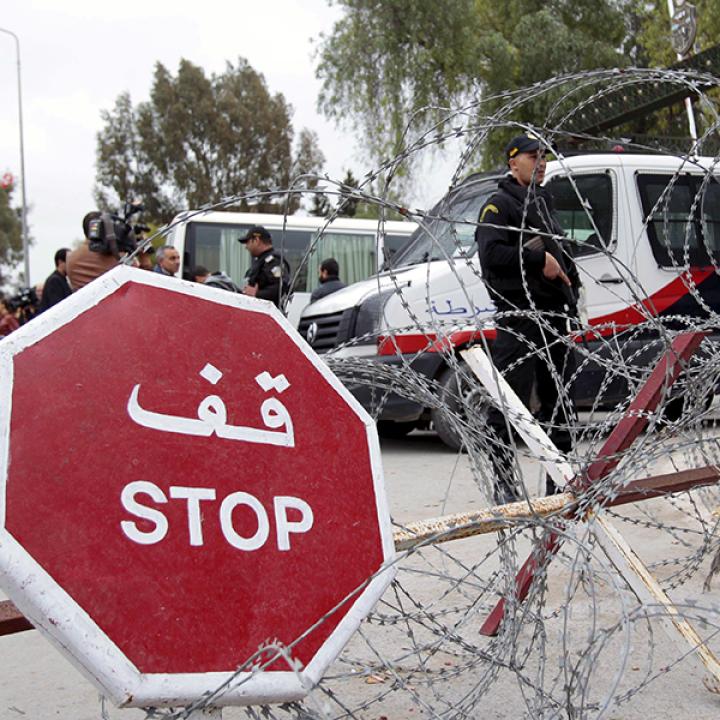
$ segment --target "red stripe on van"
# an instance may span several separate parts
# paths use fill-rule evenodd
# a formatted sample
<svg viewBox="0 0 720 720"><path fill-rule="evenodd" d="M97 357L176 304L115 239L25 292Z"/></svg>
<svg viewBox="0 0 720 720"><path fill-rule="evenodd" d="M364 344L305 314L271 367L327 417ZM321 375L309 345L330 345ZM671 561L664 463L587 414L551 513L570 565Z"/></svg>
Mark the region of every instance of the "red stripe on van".
<svg viewBox="0 0 720 720"><path fill-rule="evenodd" d="M477 341L483 336L491 340L496 338L496 329L480 330L464 330L455 332L438 340L436 335L432 333L422 334L412 334L389 336L381 336L378 340L378 355L386 356L400 354L407 354L425 351L437 353L466 345L473 341Z"/></svg>
<svg viewBox="0 0 720 720"><path fill-rule="evenodd" d="M377 354L382 356L415 353L431 349L436 339L436 335L432 333L426 334L410 334L378 337L378 349Z"/></svg>
<svg viewBox="0 0 720 720"><path fill-rule="evenodd" d="M467 330L457 331L440 339L430 348L430 352L442 352L455 348L464 346L479 340L484 337L490 340L494 340L497 333L495 329L486 329L484 330Z"/></svg>
<svg viewBox="0 0 720 720"><path fill-rule="evenodd" d="M619 325L628 327L642 323L649 317L656 317L673 305L689 292L688 285L698 285L714 273L714 268L694 268L678 277L640 303L606 315L589 319L590 326L605 325L610 326L599 331L602 335L614 332Z"/></svg>

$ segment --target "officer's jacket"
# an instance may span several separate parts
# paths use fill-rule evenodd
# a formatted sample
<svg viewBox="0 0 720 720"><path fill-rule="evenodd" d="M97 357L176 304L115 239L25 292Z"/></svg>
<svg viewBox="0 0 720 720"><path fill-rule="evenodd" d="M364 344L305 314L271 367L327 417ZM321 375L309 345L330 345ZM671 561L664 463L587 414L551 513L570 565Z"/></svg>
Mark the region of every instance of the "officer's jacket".
<svg viewBox="0 0 720 720"><path fill-rule="evenodd" d="M276 306L280 306L281 296L288 294L290 283L290 268L278 250L271 248L254 258L245 278L248 285L257 285L258 290L256 297L272 301Z"/></svg>
<svg viewBox="0 0 720 720"><path fill-rule="evenodd" d="M509 176L500 181L498 189L481 209L475 236L478 248L483 278L498 309L503 310L515 308L526 309L534 305L540 309L561 311L568 309L575 313L580 281L572 256L572 248L566 240L558 237L564 234L554 215L551 196L544 188L533 186L529 189L521 186L513 177ZM543 274L546 251L553 255L572 282L571 289L559 279L549 280Z"/></svg>

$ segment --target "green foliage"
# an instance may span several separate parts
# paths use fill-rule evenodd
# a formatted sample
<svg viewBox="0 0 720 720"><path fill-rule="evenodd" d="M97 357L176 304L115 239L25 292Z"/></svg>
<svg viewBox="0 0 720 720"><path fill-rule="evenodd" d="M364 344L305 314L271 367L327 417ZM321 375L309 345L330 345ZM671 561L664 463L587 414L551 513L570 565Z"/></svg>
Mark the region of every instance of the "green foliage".
<svg viewBox="0 0 720 720"><path fill-rule="evenodd" d="M670 46L670 24L665 0L482 0L447 0L441 4L428 0L334 0L345 11L328 36L319 39L315 71L322 84L318 107L329 117L339 121L350 121L363 136L363 144L376 164L402 150L413 128L424 128L447 114L444 108L460 106L470 100L483 99L479 114L488 117L507 102L509 93L560 75L591 69L634 66L667 66L677 61ZM577 103L579 96L566 97L569 87L524 102L507 120L544 125L562 116L568 103ZM697 0L699 45L703 49L715 44L720 36L720 3L716 0ZM484 167L501 164L501 149L513 130L491 132L479 149ZM658 132L669 129L672 117L679 127L685 112L681 106L642 120L635 132Z"/></svg>
<svg viewBox="0 0 720 720"><path fill-rule="evenodd" d="M622 65L626 60L620 50L626 31L623 13L614 0L510 0L504 4L488 0L446 0L441 6L429 0L335 0L346 11L328 37L321 38L318 51L316 73L323 82L318 106L327 116L339 120L349 118L362 133L370 153L376 161L401 149L407 124L427 125L431 119L445 115L443 108L480 96L491 98L493 94L510 91L562 73L588 68ZM547 97L541 105L523 109L523 121L539 123L555 98ZM486 111L491 112L494 104L490 100Z"/></svg>
<svg viewBox="0 0 720 720"><path fill-rule="evenodd" d="M337 206L337 215L340 217L355 217L358 209L359 200L357 196L353 196L352 191L357 186L358 182L349 169L342 182L340 190L340 195Z"/></svg>
<svg viewBox="0 0 720 720"><path fill-rule="evenodd" d="M21 210L12 206L13 181L10 175L6 173L0 186L0 266L10 268L18 264L22 257L22 231ZM0 274L0 283L5 279Z"/></svg>
<svg viewBox="0 0 720 720"><path fill-rule="evenodd" d="M405 127L413 113L421 108L434 105L446 106L456 101L472 87L479 62L476 39L480 31L472 0L448 0L441 5L421 0L339 0L346 13L335 25L331 34L322 38L318 50L316 74L323 82L319 98L319 107L329 117L339 120L349 119L364 136L371 156L378 157L391 153L401 143Z"/></svg>
<svg viewBox="0 0 720 720"><path fill-rule="evenodd" d="M297 180L302 178L301 186L313 190L318 186L318 177L325 163L325 157L320 149L317 133L304 127L300 132L297 141L295 158L293 162L292 177ZM322 216L326 215L330 208L327 200L322 193L313 192L310 196L305 198L304 206L307 211L314 215Z"/></svg>
<svg viewBox="0 0 720 720"><path fill-rule="evenodd" d="M287 188L296 174L320 171L324 162L315 134L305 129L299 134L297 153L293 154L293 131L290 107L281 93L271 94L263 78L242 57L235 65L228 63L224 73L207 77L202 68L182 59L176 77L158 62L149 101L133 106L127 93L119 96L113 110L103 113L104 128L98 135L96 197L102 208L115 208L130 197L141 197L147 209L147 220L166 223L181 209L194 208L255 189ZM288 207L285 196L250 206L244 201L232 208L242 211L284 212ZM289 200L289 211L294 212L299 206L299 198Z"/></svg>
<svg viewBox="0 0 720 720"><path fill-rule="evenodd" d="M311 215L319 217L326 217L330 215L333 209L333 208L325 194L321 192L315 192L312 196L311 205L310 203L309 211Z"/></svg>
<svg viewBox="0 0 720 720"><path fill-rule="evenodd" d="M677 58L671 44L671 33L667 2L663 0L655 0L651 2L637 3L642 9L639 13L640 20L638 27L637 43L643 50L642 54L646 64L651 67L666 67L676 63ZM697 18L697 34L695 45L700 50L705 50L716 45L720 40L720 4L715 0L694 0ZM642 131L662 135L687 135L687 116L683 103L660 111L646 121ZM703 114L708 109L696 106L696 119L701 133L703 122ZM716 102L720 101L720 93L716 89L708 95ZM707 118L707 122L715 122L715 118L710 113Z"/></svg>
<svg viewBox="0 0 720 720"><path fill-rule="evenodd" d="M339 188L339 196L337 192L337 186L332 185L334 202L333 203L325 193L318 191L313 194L308 210L312 215L320 217L351 217L357 219L368 219L379 220L381 216L382 205L376 202L368 202L363 200L360 195L354 194L354 190L360 187L359 182L348 168ZM403 216L386 207L382 217L386 220L403 220ZM363 185L360 191L363 195L374 196L374 191L372 182ZM387 199L398 200L391 194Z"/></svg>

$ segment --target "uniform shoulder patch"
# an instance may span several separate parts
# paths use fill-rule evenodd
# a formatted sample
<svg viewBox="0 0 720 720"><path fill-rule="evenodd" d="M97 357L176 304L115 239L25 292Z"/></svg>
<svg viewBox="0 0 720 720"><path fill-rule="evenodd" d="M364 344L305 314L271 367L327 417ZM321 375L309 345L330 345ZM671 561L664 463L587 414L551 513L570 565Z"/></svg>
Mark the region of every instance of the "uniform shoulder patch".
<svg viewBox="0 0 720 720"><path fill-rule="evenodd" d="M280 278L282 274L282 270L280 266L278 265L271 269L271 273L273 277L278 278Z"/></svg>
<svg viewBox="0 0 720 720"><path fill-rule="evenodd" d="M266 263L271 263L275 261L275 256L271 255L268 255L265 260Z"/></svg>
<svg viewBox="0 0 720 720"><path fill-rule="evenodd" d="M496 205L492 204L493 203L488 203L483 209L480 219L480 222L483 222L488 212L491 212L495 214L499 214L499 210Z"/></svg>

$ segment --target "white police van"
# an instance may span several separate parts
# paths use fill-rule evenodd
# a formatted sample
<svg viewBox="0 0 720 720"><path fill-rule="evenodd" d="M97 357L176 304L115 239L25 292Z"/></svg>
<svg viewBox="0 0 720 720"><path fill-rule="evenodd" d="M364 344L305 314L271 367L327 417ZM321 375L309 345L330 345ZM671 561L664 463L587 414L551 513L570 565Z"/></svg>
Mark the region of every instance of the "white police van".
<svg viewBox="0 0 720 720"><path fill-rule="evenodd" d="M166 242L178 249L182 260L181 274L201 265L212 272L219 270L227 273L240 288L251 261L245 246L237 241L254 225L263 225L272 234L274 247L281 250L291 269L293 295L288 311L289 320L296 326L302 309L308 304L311 292L318 285L318 268L323 259L333 257L338 260L343 281L350 285L375 274L382 266L410 237L418 225L409 221L384 221L340 217L328 223L324 217L271 214L224 212L189 212L178 215L172 222L173 227Z"/></svg>
<svg viewBox="0 0 720 720"><path fill-rule="evenodd" d="M706 318L720 311L720 192L717 159L703 157L683 159L662 155L619 153L575 155L547 163L545 185L553 195L560 222L575 245L576 260L584 287L580 310L582 325L592 332L578 333L577 340L593 350L586 354L576 388L578 407L612 406L627 396L628 370L620 368L608 377L608 360L616 350L636 368L645 368L656 356L647 318L677 325L693 318ZM471 176L439 202L394 259L393 270L355 284L305 308L298 328L317 351L342 356L356 356L391 365L409 364L412 369L448 388L458 380L447 360L449 350L455 352L477 341L482 332L491 342L493 305L482 281L474 236L479 211L503 175L499 172ZM431 422L447 445L457 447L459 442L443 411L393 393L379 394L365 383L350 387L363 404L378 415L380 433L397 436ZM382 404L372 407L380 394Z"/></svg>

